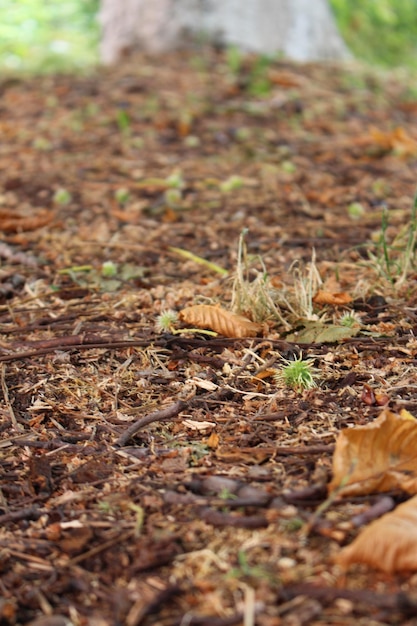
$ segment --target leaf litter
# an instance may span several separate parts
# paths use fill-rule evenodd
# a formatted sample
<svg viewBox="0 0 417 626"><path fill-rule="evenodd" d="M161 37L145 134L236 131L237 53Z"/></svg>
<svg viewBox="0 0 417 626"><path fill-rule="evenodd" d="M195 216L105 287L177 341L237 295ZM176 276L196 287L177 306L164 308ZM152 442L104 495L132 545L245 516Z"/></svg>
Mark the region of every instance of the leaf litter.
<svg viewBox="0 0 417 626"><path fill-rule="evenodd" d="M141 56L90 77L51 77L2 82L3 141L0 156L0 361L2 365L0 533L1 600L0 621L4 625L66 623L83 626L213 624L405 624L415 612L415 512L416 310L413 222L416 134L412 84L395 75L384 77L363 69L271 62L269 90L259 95L249 81L252 57L236 72L221 51L174 53L162 62ZM294 364L312 369L315 385L288 385L278 373Z"/></svg>

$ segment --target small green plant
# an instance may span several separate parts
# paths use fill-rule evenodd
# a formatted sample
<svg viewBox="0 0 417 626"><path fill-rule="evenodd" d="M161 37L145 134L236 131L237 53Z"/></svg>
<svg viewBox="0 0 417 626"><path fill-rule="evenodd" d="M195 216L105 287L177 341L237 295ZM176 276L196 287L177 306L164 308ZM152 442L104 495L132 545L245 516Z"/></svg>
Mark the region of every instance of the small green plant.
<svg viewBox="0 0 417 626"><path fill-rule="evenodd" d="M111 502L107 500L100 500L97 505L98 509L101 513L109 515L114 513L115 509Z"/></svg>
<svg viewBox="0 0 417 626"><path fill-rule="evenodd" d="M246 554L243 550L239 550L237 557L237 565L226 574L227 578L235 578L239 579L243 578L262 579L267 579L272 580L275 578L269 570L261 565L251 565Z"/></svg>
<svg viewBox="0 0 417 626"><path fill-rule="evenodd" d="M229 46L226 51L226 62L229 70L233 75L237 76L241 70L243 61L242 54L241 50L236 46Z"/></svg>
<svg viewBox="0 0 417 626"><path fill-rule="evenodd" d="M164 198L167 206L173 209L180 208L182 200L182 193L180 189L176 188L168 188L164 193Z"/></svg>
<svg viewBox="0 0 417 626"><path fill-rule="evenodd" d="M396 288L400 288L405 282L410 272L415 269L415 250L417 242L417 192L413 200L411 214L409 222L403 226L393 240L390 241L388 230L389 226L388 210L386 209L382 212L381 233L376 245L376 254L370 251L368 254L371 264L390 284Z"/></svg>
<svg viewBox="0 0 417 626"><path fill-rule="evenodd" d="M175 171L165 179L168 186L172 189L181 189L185 186L185 182L181 172L179 171Z"/></svg>
<svg viewBox="0 0 417 626"><path fill-rule="evenodd" d="M352 328L359 326L362 324L361 317L359 314L353 311L350 311L345 313L340 317L339 321L340 325L345 327Z"/></svg>
<svg viewBox="0 0 417 626"><path fill-rule="evenodd" d="M128 137L130 134L131 126L131 122L130 117L127 112L123 109L118 109L116 116L116 122L120 132L123 136Z"/></svg>
<svg viewBox="0 0 417 626"><path fill-rule="evenodd" d="M299 517L293 517L293 518L286 520L284 520L281 524L285 531L290 532L290 533L299 531L304 525L304 521Z"/></svg>
<svg viewBox="0 0 417 626"><path fill-rule="evenodd" d="M378 199L384 199L389 193L391 189L390 190L390 185L388 181L386 179L382 178L377 178L372 184L372 193L376 195Z"/></svg>
<svg viewBox="0 0 417 626"><path fill-rule="evenodd" d="M119 188L115 190L114 196L116 200L119 204L125 204L129 201L130 197L130 193L128 189L126 188Z"/></svg>
<svg viewBox="0 0 417 626"><path fill-rule="evenodd" d="M248 93L253 96L258 97L266 96L270 93L272 86L271 80L268 75L268 71L272 63L273 59L265 55L260 55L256 60L251 69L248 87Z"/></svg>
<svg viewBox="0 0 417 626"><path fill-rule="evenodd" d="M348 207L348 214L351 219L356 220L360 219L364 214L365 210L362 204L358 202L352 202Z"/></svg>
<svg viewBox="0 0 417 626"><path fill-rule="evenodd" d="M287 307L294 320L298 320L302 319L316 322L319 318L314 307L314 297L322 283L321 277L317 268L315 251L313 248L311 261L306 265L297 260L291 266L290 271L293 277L294 285L294 290L292 294L283 292L279 295L282 300L282 305Z"/></svg>
<svg viewBox="0 0 417 626"><path fill-rule="evenodd" d="M243 143L248 141L251 139L252 135L252 130L248 127L240 127L235 130L235 135L234 135L236 140Z"/></svg>
<svg viewBox="0 0 417 626"><path fill-rule="evenodd" d="M296 172L296 166L292 161L288 160L284 160L281 164L281 167L282 171L288 174L292 174Z"/></svg>
<svg viewBox="0 0 417 626"><path fill-rule="evenodd" d="M172 309L168 309L161 312L161 314L157 316L156 323L156 327L159 332L168 332L173 333L175 330L175 325L178 321L178 316L177 312Z"/></svg>
<svg viewBox="0 0 417 626"><path fill-rule="evenodd" d="M312 359L303 359L302 353L300 353L299 357L294 360L290 360L284 359L285 364L281 369L276 371L274 375L275 382L279 385L283 385L299 391L311 389L317 386L316 379L319 371L313 366L314 360Z"/></svg>
<svg viewBox="0 0 417 626"><path fill-rule="evenodd" d="M71 194L66 189L62 188L59 189L55 191L53 198L54 202L59 205L64 206L70 203L72 198L71 199Z"/></svg>
<svg viewBox="0 0 417 626"><path fill-rule="evenodd" d="M225 193L226 193L239 189L243 186L243 180L240 176L234 175L233 175L224 181L220 183L220 190Z"/></svg>
<svg viewBox="0 0 417 626"><path fill-rule="evenodd" d="M261 259L258 259L262 267L262 272L257 272L256 276L254 280L250 280L249 273L251 261L248 257L245 239L248 229L243 229L239 238L237 265L232 290L232 300L231 307L234 312L241 314L250 314L251 318L256 322L262 322L268 319L274 319L284 326L288 331L291 327L283 316L279 307L274 301L275 291L271 284L269 277Z"/></svg>
<svg viewBox="0 0 417 626"><path fill-rule="evenodd" d="M184 145L188 148L196 148L200 146L201 145L201 141L199 137L195 135L187 135L184 139Z"/></svg>
<svg viewBox="0 0 417 626"><path fill-rule="evenodd" d="M102 264L101 273L103 277L108 278L112 278L116 276L118 272L118 268L116 264L112 261L107 261Z"/></svg>
<svg viewBox="0 0 417 626"><path fill-rule="evenodd" d="M327 312L319 314L315 310L314 298L322 282L316 263L316 256L313 248L311 261L305 265L297 259L290 268L293 284L290 288L284 284L278 288L274 287L260 256L255 258L262 267L262 271L257 270L252 267L254 259L248 257L245 241L245 237L248 231L244 228L239 239L237 265L232 290L232 300L231 307L234 312L248 316L255 322L275 321L282 325L287 332L297 323L324 321ZM250 274L254 274L255 278L251 278Z"/></svg>
<svg viewBox="0 0 417 626"><path fill-rule="evenodd" d="M135 513L135 522L134 533L136 537L139 537L142 531L144 523L145 517L145 512L143 508L139 505L135 505L133 502L129 504L129 509Z"/></svg>
<svg viewBox="0 0 417 626"><path fill-rule="evenodd" d="M52 143L47 138L43 137L37 137L33 140L32 144L33 148L40 151L46 152L52 149Z"/></svg>
<svg viewBox="0 0 417 626"><path fill-rule="evenodd" d="M232 500L237 498L236 494L231 491L226 487L220 491L218 495L219 498L225 500Z"/></svg>

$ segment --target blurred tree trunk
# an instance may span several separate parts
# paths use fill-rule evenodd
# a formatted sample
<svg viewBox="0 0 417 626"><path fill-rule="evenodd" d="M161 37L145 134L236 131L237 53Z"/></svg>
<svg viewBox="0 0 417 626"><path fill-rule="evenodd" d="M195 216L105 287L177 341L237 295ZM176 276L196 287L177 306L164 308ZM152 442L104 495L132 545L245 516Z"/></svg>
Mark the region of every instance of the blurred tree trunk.
<svg viewBox="0 0 417 626"><path fill-rule="evenodd" d="M139 47L148 52L162 52L184 43L187 33L194 35L204 34L212 41L228 45L236 45L244 50L267 54L280 52L290 58L300 61L347 58L349 53L338 31L327 0L101 0L100 20L102 27L101 58L104 63L113 63L119 58L123 51L132 47Z"/></svg>

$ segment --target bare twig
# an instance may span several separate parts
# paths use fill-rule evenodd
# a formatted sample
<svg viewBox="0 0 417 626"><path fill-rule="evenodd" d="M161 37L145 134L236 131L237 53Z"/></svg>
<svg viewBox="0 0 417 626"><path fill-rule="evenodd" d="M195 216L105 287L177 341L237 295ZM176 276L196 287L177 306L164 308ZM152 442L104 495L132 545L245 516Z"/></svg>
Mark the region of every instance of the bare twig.
<svg viewBox="0 0 417 626"><path fill-rule="evenodd" d="M416 606L416 599L411 595L404 592L396 593L382 593L366 590L341 588L322 586L310 583L296 583L284 587L280 592L280 599L286 601L298 596L304 596L317 599L323 602L330 603L340 598L351 600L357 608L358 603L362 603L367 606L376 607L380 609L395 611L400 611L404 613L415 614Z"/></svg>
<svg viewBox="0 0 417 626"><path fill-rule="evenodd" d="M113 349L135 347L140 347L149 345L150 341L141 339L139 340L113 340L98 336L87 337L80 335L74 335L55 338L50 340L44 340L32 343L27 350L15 351L0 355L0 362L5 362L30 358L45 355L56 351L73 350L71 349L82 350L98 348L103 349ZM158 345L166 345L162 342L152 342Z"/></svg>
<svg viewBox="0 0 417 626"><path fill-rule="evenodd" d="M11 421L15 429L20 431L22 428L18 423L12 406L9 398L9 394L7 385L5 377L6 372L6 368L5 364L2 364L1 369L1 386L5 403L9 413Z"/></svg>
<svg viewBox="0 0 417 626"><path fill-rule="evenodd" d="M35 520L37 519L46 513L51 513L48 509L39 508L35 506L30 507L22 508L17 511L10 511L0 516L0 524L3 525L10 521L15 522L24 519L31 520Z"/></svg>
<svg viewBox="0 0 417 626"><path fill-rule="evenodd" d="M124 541L132 536L134 530L130 529L128 531L120 535L98 545L92 548L86 552L79 555L70 560L66 565L76 565L87 559L100 553L115 545Z"/></svg>
<svg viewBox="0 0 417 626"><path fill-rule="evenodd" d="M116 441L114 445L121 447L126 444L128 440L144 427L153 422L169 420L177 416L177 415L188 407L188 403L180 400L163 409L156 411L145 416L133 423Z"/></svg>

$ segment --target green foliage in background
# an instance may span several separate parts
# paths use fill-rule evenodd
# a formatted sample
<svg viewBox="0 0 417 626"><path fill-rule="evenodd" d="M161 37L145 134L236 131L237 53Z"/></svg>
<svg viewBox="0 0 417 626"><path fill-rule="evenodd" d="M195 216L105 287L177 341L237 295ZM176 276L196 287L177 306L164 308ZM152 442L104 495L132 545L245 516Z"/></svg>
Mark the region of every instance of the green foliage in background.
<svg viewBox="0 0 417 626"><path fill-rule="evenodd" d="M0 71L56 72L87 68L98 61L99 26L96 19L100 0L0 0ZM329 0L334 12L343 37L355 56L372 64L390 67L401 65L417 67L417 0Z"/></svg>
<svg viewBox="0 0 417 626"><path fill-rule="evenodd" d="M97 46L99 37L99 30L96 17L100 0L0 0L0 70L5 71L18 72L22 71L35 72L47 72L76 70L91 66L98 60Z"/></svg>
<svg viewBox="0 0 417 626"><path fill-rule="evenodd" d="M417 68L417 0L329 0L337 20L338 25L344 39L354 55L358 58L374 65L389 67L402 66Z"/></svg>

